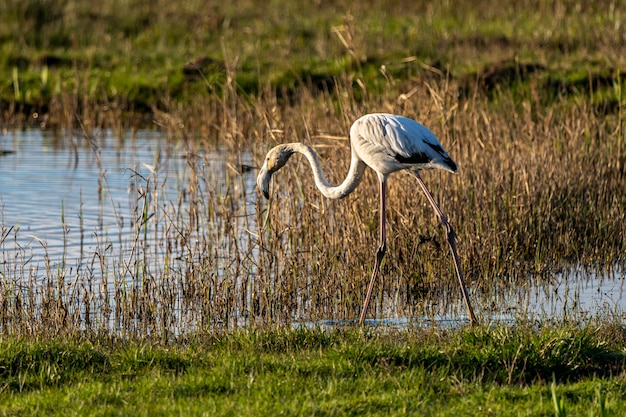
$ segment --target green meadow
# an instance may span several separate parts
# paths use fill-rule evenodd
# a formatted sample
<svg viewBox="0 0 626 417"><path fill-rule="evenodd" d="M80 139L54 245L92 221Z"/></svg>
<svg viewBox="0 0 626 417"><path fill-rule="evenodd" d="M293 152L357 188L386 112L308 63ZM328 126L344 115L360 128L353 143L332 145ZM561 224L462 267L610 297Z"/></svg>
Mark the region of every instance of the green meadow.
<svg viewBox="0 0 626 417"><path fill-rule="evenodd" d="M601 326L536 328L519 326L448 331L432 330L392 333L363 331L352 329L331 331L298 329L257 332L242 331L183 340L168 346L115 339L83 340L45 340L3 339L0 343L0 373L3 382L0 404L2 415L325 415L331 416L392 415L604 416L623 415L626 390L624 379L623 328Z"/></svg>

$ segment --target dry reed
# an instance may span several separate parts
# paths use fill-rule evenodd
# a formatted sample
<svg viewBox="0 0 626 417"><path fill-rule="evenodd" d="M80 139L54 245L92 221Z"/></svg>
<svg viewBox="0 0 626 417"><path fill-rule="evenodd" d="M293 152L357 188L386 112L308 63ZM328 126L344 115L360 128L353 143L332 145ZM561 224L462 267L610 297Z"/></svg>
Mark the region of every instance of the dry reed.
<svg viewBox="0 0 626 417"><path fill-rule="evenodd" d="M180 174L180 192L177 201L163 201L156 171L152 178L135 177L133 199L136 221L128 225L134 238L117 246L114 238L106 235L81 269L69 264L34 266L29 263L29 252L18 248L11 252L3 249L21 231L3 223L0 236L0 325L2 333L27 334L78 332L112 332L128 336L167 339L186 332L215 331L245 325L255 327L325 319L353 319L358 315L374 256L377 225L376 177L370 171L354 194L342 201L328 201L316 191L306 161L295 158L273 181L272 200L267 204L254 189L255 171L242 170L249 158L258 166L269 148L281 142L298 140L314 145L319 151L330 182L338 183L348 169L349 153L347 134L351 122L363 113L379 111L400 113L429 125L461 168L458 176L435 172L423 175L458 233L460 257L474 297L524 282L531 275L547 276L572 266L611 267L625 263L626 151L621 114L598 114L586 101L563 98L548 107L502 90L494 100L480 94L467 99L459 95L460 86L452 80L429 75L400 86L389 80L386 94L363 101L354 96L354 79L338 80L333 92L316 92L304 87L286 101L268 87L255 98L239 96L233 86L219 99L205 97L186 109L174 104L155 114L155 122L170 142L183 144L187 166ZM388 253L374 297L377 315L405 317L443 314L459 298L439 224L410 177L399 173L390 179ZM219 171L210 156L215 152L222 156ZM96 113L100 121L109 116Z"/></svg>

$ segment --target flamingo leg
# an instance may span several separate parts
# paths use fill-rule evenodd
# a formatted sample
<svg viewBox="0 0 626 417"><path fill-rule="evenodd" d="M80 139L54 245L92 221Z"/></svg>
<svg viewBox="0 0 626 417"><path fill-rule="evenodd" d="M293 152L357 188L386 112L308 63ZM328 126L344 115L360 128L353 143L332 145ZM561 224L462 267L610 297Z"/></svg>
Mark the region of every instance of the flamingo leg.
<svg viewBox="0 0 626 417"><path fill-rule="evenodd" d="M418 171L412 172L436 213L439 219L446 231L447 235L447 239L453 258L457 276L468 312L469 313L470 323L473 326L478 324L478 320L476 318L470 301L457 252L456 248L455 231L449 223L420 176Z"/></svg>
<svg viewBox="0 0 626 417"><path fill-rule="evenodd" d="M363 326L374 284L379 273L381 263L386 251L386 176L379 175L380 193L380 217L379 221L380 237L379 235L380 243L376 255L376 260L374 268L368 288L365 300L362 309L359 322L361 326Z"/></svg>

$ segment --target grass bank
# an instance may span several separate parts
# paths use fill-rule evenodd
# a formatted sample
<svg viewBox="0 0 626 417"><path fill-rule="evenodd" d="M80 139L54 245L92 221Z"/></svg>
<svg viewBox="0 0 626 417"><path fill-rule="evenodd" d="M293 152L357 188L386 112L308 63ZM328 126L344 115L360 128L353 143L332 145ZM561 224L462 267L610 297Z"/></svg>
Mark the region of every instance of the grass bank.
<svg viewBox="0 0 626 417"><path fill-rule="evenodd" d="M625 405L626 383L624 379L624 341L626 337L623 327L589 325L583 328L569 326L534 328L525 326L450 330L416 330L403 332L367 331L280 330L256 332L241 331L223 335L199 336L166 345L110 339L55 340L8 338L0 340L1 411L3 415L326 415L566 415L619 415Z"/></svg>
<svg viewBox="0 0 626 417"><path fill-rule="evenodd" d="M602 111L614 111L623 98L613 90L622 86L625 50L622 4L606 1L593 3L571 0L553 2L535 1L522 5L512 2L486 1L478 5L470 1L448 3L375 1L362 5L340 0L297 4L287 1L260 2L253 0L240 1L235 5L194 0L176 4L163 0L106 0L94 5L74 0L9 0L0 5L0 104L2 123L53 126L76 126L79 117L84 124L111 127L120 116L126 125L149 124L154 110L168 111L211 97L222 97L230 91L251 99L267 88L274 89L283 100L297 100L298 90L305 87L318 94L326 92L338 93L336 80L345 80L364 105L371 96L389 92L389 80L398 80L410 94L412 81L442 73L458 83L459 92L469 97L487 92L491 96L509 88L524 96L529 79L538 79L546 94L539 97L546 104L562 96L587 96Z"/></svg>

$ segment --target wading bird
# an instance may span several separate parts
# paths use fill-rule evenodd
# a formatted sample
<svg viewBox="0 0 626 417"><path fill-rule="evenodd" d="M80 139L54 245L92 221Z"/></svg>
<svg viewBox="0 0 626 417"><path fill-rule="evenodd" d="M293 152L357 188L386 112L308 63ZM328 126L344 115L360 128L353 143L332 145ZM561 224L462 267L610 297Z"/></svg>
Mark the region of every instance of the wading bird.
<svg viewBox="0 0 626 417"><path fill-rule="evenodd" d="M386 185L388 176L393 172L405 170L415 177L446 231L448 243L451 251L462 294L469 313L469 318L472 325L477 323L466 288L456 249L455 233L420 176L419 171L426 169L441 169L453 173L457 173L457 165L448 155L434 134L427 128L414 120L401 116L389 114L368 114L355 121L350 130L351 156L351 164L346 178L338 187L329 184L322 171L318 155L311 147L302 143L290 143L277 146L269 151L257 179L257 185L265 197L269 199L269 188L271 177L274 173L283 167L294 153L301 153L307 158L312 168L315 184L325 197L332 199L341 199L351 193L360 182L367 165L377 173L380 186L380 245L377 250L375 264L360 317L360 324L363 325L374 284L379 273L380 265L386 250Z"/></svg>

